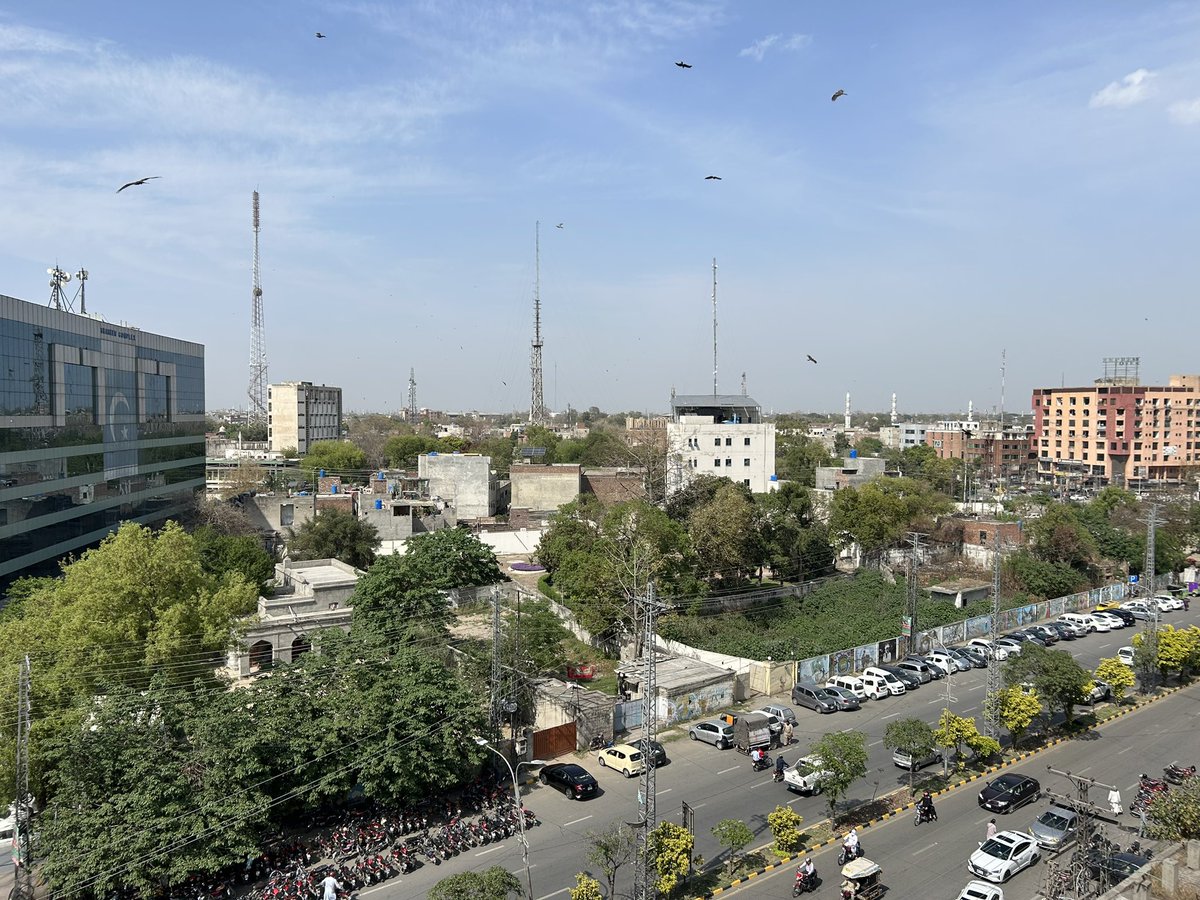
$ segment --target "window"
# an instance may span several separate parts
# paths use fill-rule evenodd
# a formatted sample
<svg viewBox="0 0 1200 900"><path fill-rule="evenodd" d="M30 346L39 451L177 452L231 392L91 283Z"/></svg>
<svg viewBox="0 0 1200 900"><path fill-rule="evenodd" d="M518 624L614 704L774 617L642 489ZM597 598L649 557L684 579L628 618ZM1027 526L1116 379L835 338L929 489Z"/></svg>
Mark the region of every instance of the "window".
<svg viewBox="0 0 1200 900"><path fill-rule="evenodd" d="M732 438L730 437L726 437L725 440L725 446L732 446Z"/></svg>
<svg viewBox="0 0 1200 900"><path fill-rule="evenodd" d="M714 466L718 468L721 467L721 460L718 458L714 458Z"/></svg>
<svg viewBox="0 0 1200 900"><path fill-rule="evenodd" d="M750 479L743 479L743 483L748 489L751 485L751 483Z"/></svg>
<svg viewBox="0 0 1200 900"><path fill-rule="evenodd" d="M717 438L714 438L714 446L718 447L721 446L721 440L719 437L715 437Z"/></svg>
<svg viewBox="0 0 1200 900"><path fill-rule="evenodd" d="M745 467L749 467L751 464L751 459L749 458L744 458L744 462L743 463Z"/></svg>
<svg viewBox="0 0 1200 900"><path fill-rule="evenodd" d="M727 457L725 460L725 466L727 467L731 467L732 463L732 459Z"/></svg>
<svg viewBox="0 0 1200 900"><path fill-rule="evenodd" d="M749 447L751 444L751 438L749 437L745 437L744 440L744 446Z"/></svg>

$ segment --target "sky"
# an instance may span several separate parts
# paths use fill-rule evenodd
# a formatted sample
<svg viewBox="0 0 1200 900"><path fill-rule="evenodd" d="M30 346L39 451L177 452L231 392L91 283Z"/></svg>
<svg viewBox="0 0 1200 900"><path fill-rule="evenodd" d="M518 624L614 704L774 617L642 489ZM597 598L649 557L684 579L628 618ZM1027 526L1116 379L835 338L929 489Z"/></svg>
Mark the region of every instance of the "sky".
<svg viewBox="0 0 1200 900"><path fill-rule="evenodd" d="M1107 356L1140 356L1143 383L1196 371L1200 134L1200 6L1192 2L813 3L796 0L574 0L379 2L344 0L214 0L204 3L0 1L0 294L47 303L47 266L88 270L87 307L110 320L205 344L207 408L246 406L251 316L251 191L261 192L261 267L270 381L305 380L343 387L346 410L396 411L406 405L409 368L415 369L418 406L447 410L528 410L535 282L541 287L545 401L550 408L668 411L670 393L710 393L713 381L713 259L717 259L718 390L749 393L767 412L841 410L848 391L855 410L898 410L987 411L1001 404L1001 354L1006 370L1005 410L1028 411L1033 387L1091 383ZM160 178L116 194L121 183L151 175Z"/></svg>

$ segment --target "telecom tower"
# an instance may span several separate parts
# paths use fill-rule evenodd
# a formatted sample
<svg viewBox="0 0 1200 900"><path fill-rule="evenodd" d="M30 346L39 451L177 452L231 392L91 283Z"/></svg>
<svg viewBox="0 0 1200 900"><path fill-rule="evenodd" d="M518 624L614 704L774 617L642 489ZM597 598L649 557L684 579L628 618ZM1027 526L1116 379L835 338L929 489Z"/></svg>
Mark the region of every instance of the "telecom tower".
<svg viewBox="0 0 1200 900"><path fill-rule="evenodd" d="M407 416L409 424L415 423L417 418L416 388L415 375L415 368L410 368L410 377L408 383L408 403Z"/></svg>
<svg viewBox="0 0 1200 900"><path fill-rule="evenodd" d="M713 258L712 268L713 272L712 302L713 322L713 394L714 398L718 396L718 331L717 308L717 259Z"/></svg>
<svg viewBox="0 0 1200 900"><path fill-rule="evenodd" d="M260 278L259 236L260 230L259 193L254 190L252 202L252 218L254 237L252 272L252 323L251 327L248 394L248 420L258 422L265 422L267 418L267 390L268 382L263 303Z"/></svg>
<svg viewBox="0 0 1200 900"><path fill-rule="evenodd" d="M531 347L531 399L529 420L531 424L540 424L544 422L546 415L543 386L543 343L540 328L540 222L535 222L535 245L534 336Z"/></svg>

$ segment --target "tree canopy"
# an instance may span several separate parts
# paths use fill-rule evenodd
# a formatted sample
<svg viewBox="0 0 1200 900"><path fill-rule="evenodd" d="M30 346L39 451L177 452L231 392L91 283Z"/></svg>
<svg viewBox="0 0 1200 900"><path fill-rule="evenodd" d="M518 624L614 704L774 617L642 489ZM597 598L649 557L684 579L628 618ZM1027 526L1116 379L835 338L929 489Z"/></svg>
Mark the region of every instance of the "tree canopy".
<svg viewBox="0 0 1200 900"><path fill-rule="evenodd" d="M380 543L375 526L351 513L336 509L320 510L313 518L292 529L286 545L289 558L299 560L324 559L337 559L356 568L367 569L373 561Z"/></svg>
<svg viewBox="0 0 1200 900"><path fill-rule="evenodd" d="M843 544L855 541L867 552L873 552L898 542L906 532L914 529L929 530L933 517L952 508L950 499L935 492L927 483L902 477L872 481L857 487L847 487L834 493L830 508L829 529L835 540Z"/></svg>
<svg viewBox="0 0 1200 900"><path fill-rule="evenodd" d="M360 482L365 480L368 467L367 457L363 450L348 441L331 440L316 442L310 445L306 454L300 461L300 466L312 475L323 469L329 475L336 475L347 481Z"/></svg>
<svg viewBox="0 0 1200 900"><path fill-rule="evenodd" d="M821 787L825 793L830 817L834 817L838 801L845 795L854 781L866 775L868 756L865 734L855 731L825 733L811 745L810 753L820 759L822 768L827 774L821 779Z"/></svg>
<svg viewBox="0 0 1200 900"><path fill-rule="evenodd" d="M505 580L492 549L465 528L448 528L412 536L407 542L406 563L414 578L433 587L444 589L492 584Z"/></svg>
<svg viewBox="0 0 1200 900"><path fill-rule="evenodd" d="M1091 674L1080 665L1068 651L1049 649L1030 643L1022 646L1020 654L1009 658L1004 667L1005 681L1010 686L1031 685L1046 703L1049 709L1061 711L1067 723L1071 722L1074 705L1086 702L1086 690L1091 681Z"/></svg>

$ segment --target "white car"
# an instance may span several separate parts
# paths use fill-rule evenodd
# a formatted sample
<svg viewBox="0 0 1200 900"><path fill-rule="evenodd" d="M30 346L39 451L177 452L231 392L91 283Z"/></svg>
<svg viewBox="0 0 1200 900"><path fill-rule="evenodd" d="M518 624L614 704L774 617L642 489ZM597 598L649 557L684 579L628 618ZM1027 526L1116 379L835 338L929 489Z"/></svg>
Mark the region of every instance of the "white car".
<svg viewBox="0 0 1200 900"><path fill-rule="evenodd" d="M1001 831L986 841L970 856L967 868L973 874L992 882L999 883L1004 882L1023 869L1033 865L1039 858L1040 854L1035 840L1030 834L1016 831Z"/></svg>
<svg viewBox="0 0 1200 900"><path fill-rule="evenodd" d="M822 768L822 762L817 756L808 756L800 759L794 764L784 770L784 782L787 790L812 795L821 794L821 780L830 774Z"/></svg>
<svg viewBox="0 0 1200 900"><path fill-rule="evenodd" d="M1133 667L1134 663L1135 648L1131 646L1123 646L1117 652L1117 659L1126 666Z"/></svg>
<svg viewBox="0 0 1200 900"><path fill-rule="evenodd" d="M991 640L983 638L973 638L967 644L967 646L979 649L989 658L993 656L997 659L1002 661L1008 658L1008 651L1002 647L996 647Z"/></svg>
<svg viewBox="0 0 1200 900"><path fill-rule="evenodd" d="M1169 595L1156 595L1153 599L1159 602L1160 608L1167 610L1183 610L1183 603L1181 598L1176 597Z"/></svg>
<svg viewBox="0 0 1200 900"><path fill-rule="evenodd" d="M1004 893L1002 888L982 881L970 881L962 890L958 896L957 900L1004 900Z"/></svg>
<svg viewBox="0 0 1200 900"><path fill-rule="evenodd" d="M1117 616L1104 612L1093 612L1091 615L1098 620L1103 622L1108 625L1111 630L1116 630L1124 627L1124 620Z"/></svg>

